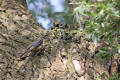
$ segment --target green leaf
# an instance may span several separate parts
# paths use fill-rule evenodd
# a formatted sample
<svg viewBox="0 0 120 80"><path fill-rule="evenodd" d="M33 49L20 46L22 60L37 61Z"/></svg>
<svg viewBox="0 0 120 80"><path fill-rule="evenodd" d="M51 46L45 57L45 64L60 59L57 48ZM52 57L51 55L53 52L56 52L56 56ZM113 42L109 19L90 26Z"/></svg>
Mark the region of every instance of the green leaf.
<svg viewBox="0 0 120 80"><path fill-rule="evenodd" d="M79 32L79 30L73 30L70 32L74 34Z"/></svg>

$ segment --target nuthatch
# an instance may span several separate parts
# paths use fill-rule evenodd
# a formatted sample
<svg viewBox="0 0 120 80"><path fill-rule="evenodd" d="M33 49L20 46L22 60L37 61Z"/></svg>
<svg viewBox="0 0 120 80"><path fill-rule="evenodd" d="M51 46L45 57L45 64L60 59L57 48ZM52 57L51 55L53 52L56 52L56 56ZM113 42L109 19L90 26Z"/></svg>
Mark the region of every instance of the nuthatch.
<svg viewBox="0 0 120 80"><path fill-rule="evenodd" d="M30 45L29 45L27 49L20 57L21 59L25 53L29 53L31 51L36 51L42 47L42 45L45 41L45 39L41 39L39 40L38 40L34 42Z"/></svg>

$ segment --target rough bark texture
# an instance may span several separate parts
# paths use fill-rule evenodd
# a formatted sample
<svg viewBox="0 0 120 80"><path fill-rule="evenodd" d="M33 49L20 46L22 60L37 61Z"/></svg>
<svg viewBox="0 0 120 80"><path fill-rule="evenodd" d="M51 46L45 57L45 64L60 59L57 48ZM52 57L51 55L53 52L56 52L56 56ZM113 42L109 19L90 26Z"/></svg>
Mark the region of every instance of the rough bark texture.
<svg viewBox="0 0 120 80"><path fill-rule="evenodd" d="M60 29L56 28L47 32L47 31L43 30L39 24L36 21L32 15L27 9L25 6L25 2L21 2L20 0L0 0L0 80L104 80L108 78L109 76L109 62L105 62L101 63L98 62L94 59L95 49L96 48L93 42L89 42L83 39L86 36L84 32L80 32L76 34L73 34L68 26L66 29ZM44 35L48 35L45 39L46 41L38 51L27 54L25 55L29 55L25 60L19 61L17 59L26 49L28 45L29 45L34 41L38 39L41 39ZM115 71L114 72L119 68L113 67Z"/></svg>

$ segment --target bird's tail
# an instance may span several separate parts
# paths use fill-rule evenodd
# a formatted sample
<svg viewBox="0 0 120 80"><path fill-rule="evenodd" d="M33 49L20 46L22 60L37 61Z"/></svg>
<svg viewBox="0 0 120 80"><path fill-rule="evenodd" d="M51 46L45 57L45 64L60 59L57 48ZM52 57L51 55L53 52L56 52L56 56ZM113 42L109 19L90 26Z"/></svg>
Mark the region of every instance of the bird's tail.
<svg viewBox="0 0 120 80"><path fill-rule="evenodd" d="M24 60L26 58L25 54L29 52L27 50L21 54L19 58L22 60Z"/></svg>

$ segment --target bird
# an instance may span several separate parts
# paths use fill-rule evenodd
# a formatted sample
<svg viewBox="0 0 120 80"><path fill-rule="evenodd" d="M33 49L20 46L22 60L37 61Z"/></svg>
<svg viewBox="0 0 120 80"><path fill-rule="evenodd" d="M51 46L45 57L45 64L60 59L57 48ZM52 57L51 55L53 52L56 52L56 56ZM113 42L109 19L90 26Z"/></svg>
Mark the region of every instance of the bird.
<svg viewBox="0 0 120 80"><path fill-rule="evenodd" d="M25 54L30 52L34 52L41 48L43 43L45 42L45 39L40 39L35 41L30 45L28 46L26 50L22 53L22 55L20 55L20 60L24 59L22 58L27 58L23 55Z"/></svg>

